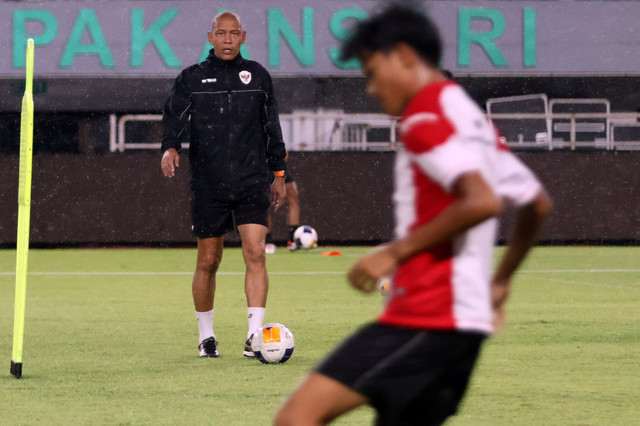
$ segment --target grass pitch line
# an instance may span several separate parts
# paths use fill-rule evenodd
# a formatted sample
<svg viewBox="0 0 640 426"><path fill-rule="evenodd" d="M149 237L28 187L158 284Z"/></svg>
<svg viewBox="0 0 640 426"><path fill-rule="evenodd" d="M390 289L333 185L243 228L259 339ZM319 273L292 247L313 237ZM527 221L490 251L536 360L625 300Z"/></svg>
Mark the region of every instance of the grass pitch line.
<svg viewBox="0 0 640 426"><path fill-rule="evenodd" d="M70 271L66 272L29 272L28 275L37 276L189 276L193 275L194 271L186 272L111 272L107 271L103 272L91 272ZM298 272L292 271L284 271L282 272L269 272L269 275L342 275L346 274L346 271L302 271ZM245 275L244 271L239 272L218 272L217 275ZM15 275L15 272L0 272L0 276L11 276Z"/></svg>
<svg viewBox="0 0 640 426"><path fill-rule="evenodd" d="M640 287L629 286L609 284L603 283L592 283L581 281L573 280L558 278L546 277L542 277L543 280L553 282L557 282L567 284L580 285L582 286L593 287L610 288L620 290L640 290Z"/></svg>
<svg viewBox="0 0 640 426"><path fill-rule="evenodd" d="M134 271L129 272L123 271L52 271L48 272L28 272L28 275L39 276L172 276L193 275L193 271L184 272L180 271L173 272L169 271L142 271L138 272ZM544 273L640 273L640 269L551 269L547 270L521 270L517 273L529 273L533 274ZM269 275L345 275L347 271L269 271ZM217 275L244 275L245 271L229 271L223 272L219 271ZM13 276L16 272L0 272L0 276Z"/></svg>
<svg viewBox="0 0 640 426"><path fill-rule="evenodd" d="M184 272L180 271L173 272L169 271L141 271L137 272L113 271L50 271L48 272L28 272L28 275L37 276L189 276L193 275L193 271L188 271ZM548 273L640 273L640 269L550 269L548 270L521 270L517 273L541 274ZM270 271L268 275L345 275L347 271ZM217 275L244 275L245 271L232 271L222 272L218 271ZM0 272L0 276L14 276L16 272Z"/></svg>
<svg viewBox="0 0 640 426"><path fill-rule="evenodd" d="M557 269L555 270L551 269L549 270L521 270L517 272L522 273L616 273L631 272L636 273L640 272L640 269Z"/></svg>

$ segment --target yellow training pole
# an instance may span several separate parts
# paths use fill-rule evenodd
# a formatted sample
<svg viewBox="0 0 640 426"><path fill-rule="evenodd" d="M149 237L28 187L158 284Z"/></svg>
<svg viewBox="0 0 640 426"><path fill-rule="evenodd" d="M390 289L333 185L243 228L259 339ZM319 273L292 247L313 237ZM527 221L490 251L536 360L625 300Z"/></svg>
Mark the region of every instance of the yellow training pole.
<svg viewBox="0 0 640 426"><path fill-rule="evenodd" d="M26 54L26 78L25 91L22 101L21 119L19 181L16 272L14 322L13 347L10 373L18 379L22 374L22 355L24 331L27 273L29 245L30 216L32 169L33 126L34 106L32 94L34 57L34 39L28 39Z"/></svg>

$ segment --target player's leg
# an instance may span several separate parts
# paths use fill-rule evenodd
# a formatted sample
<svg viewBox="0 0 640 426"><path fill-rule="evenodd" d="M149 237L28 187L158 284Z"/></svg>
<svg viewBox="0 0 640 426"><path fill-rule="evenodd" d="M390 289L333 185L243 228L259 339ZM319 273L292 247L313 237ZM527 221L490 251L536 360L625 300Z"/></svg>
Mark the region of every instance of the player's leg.
<svg viewBox="0 0 640 426"><path fill-rule="evenodd" d="M267 228L263 225L249 223L237 226L240 234L242 243L242 252L246 267L245 282L245 290L248 306L266 307L268 287L268 276L266 266L266 259L264 249L264 244Z"/></svg>
<svg viewBox="0 0 640 426"><path fill-rule="evenodd" d="M192 288L193 298L196 311L202 312L213 309L216 284L216 274L222 259L223 247L223 237L213 237L211 238L197 238L197 258L196 267L193 279Z"/></svg>
<svg viewBox="0 0 640 426"><path fill-rule="evenodd" d="M268 216L268 221L267 232L265 240L265 253L267 254L271 254L275 253L276 247L272 239L271 232L273 228L273 220L272 215L270 212Z"/></svg>
<svg viewBox="0 0 640 426"><path fill-rule="evenodd" d="M242 242L242 252L246 267L245 278L245 291L247 303L247 311L248 323L247 336L243 353L246 357L254 357L250 340L252 335L262 324L264 320L268 289L268 275L266 267L266 257L264 247L265 245L266 227L262 225L249 223L237 226L240 234Z"/></svg>
<svg viewBox="0 0 640 426"><path fill-rule="evenodd" d="M199 331L199 357L218 357L217 343L213 329L213 309L216 284L216 274L222 258L223 246L223 235L233 228L231 210L228 205L228 195L220 191L198 190L192 192L191 203L191 212L193 224L193 233L197 237L198 247L197 261L192 283L192 292Z"/></svg>
<svg viewBox="0 0 640 426"><path fill-rule="evenodd" d="M368 387L378 389L377 383L372 383L370 378L375 378L380 370L380 364L391 350L384 348L381 352L378 347L386 345L386 334L377 324L368 324L347 338L325 358L291 395L278 413L275 420L275 425L319 425L328 423L341 415L362 405L370 403L368 396L357 387L362 383L368 383ZM374 350L361 351L365 346Z"/></svg>
<svg viewBox="0 0 640 426"><path fill-rule="evenodd" d="M218 357L217 343L213 329L213 310L216 285L216 274L222 258L223 246L223 237L213 237L211 238L197 238L198 247L197 260L192 283L192 292L198 325L199 333L199 357Z"/></svg>
<svg viewBox="0 0 640 426"><path fill-rule="evenodd" d="M273 424L280 426L294 425L299 426L327 424L336 418L368 402L365 396L360 394L341 383L324 375L312 371L303 382L288 399L277 414Z"/></svg>
<svg viewBox="0 0 640 426"><path fill-rule="evenodd" d="M295 245L293 235L295 231L300 225L300 204L298 187L294 180L285 182L287 197L286 195L288 206L287 214L288 236L288 248L292 250L298 249Z"/></svg>
<svg viewBox="0 0 640 426"><path fill-rule="evenodd" d="M245 278L245 291L247 302L248 327L247 338L245 342L244 356L253 357L250 345L250 337L263 323L268 290L268 276L266 266L265 242L268 220L268 210L270 206L270 186L268 185L249 188L244 192L234 206L234 216L240 236L242 245L242 252L246 267Z"/></svg>

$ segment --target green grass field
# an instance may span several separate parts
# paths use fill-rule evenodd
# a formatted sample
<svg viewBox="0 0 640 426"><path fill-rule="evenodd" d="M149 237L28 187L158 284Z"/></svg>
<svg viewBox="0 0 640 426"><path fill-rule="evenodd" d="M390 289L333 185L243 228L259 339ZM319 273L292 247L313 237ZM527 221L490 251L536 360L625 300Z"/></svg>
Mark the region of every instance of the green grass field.
<svg viewBox="0 0 640 426"><path fill-rule="evenodd" d="M156 425L268 425L280 404L315 363L337 342L361 324L373 318L383 305L379 294L364 296L347 287L344 272L368 247L340 247L343 256L322 257L318 254L334 247L291 253L283 249L268 257L271 285L266 321L282 322L294 332L297 347L290 361L282 365L266 365L241 357L247 323L243 287L243 266L239 249L226 249L216 295L215 328L222 356L218 359L197 359L197 329L192 305L190 285L196 250L184 249L85 249L34 250L30 252L22 378L17 380L9 374L12 347L15 250L0 250L0 357L0 423L8 425L109 424ZM516 278L514 294L508 306L509 327L488 342L459 415L447 425L636 425L640 418L640 247L542 247L535 250ZM369 425L374 415L365 407L335 423L339 425Z"/></svg>

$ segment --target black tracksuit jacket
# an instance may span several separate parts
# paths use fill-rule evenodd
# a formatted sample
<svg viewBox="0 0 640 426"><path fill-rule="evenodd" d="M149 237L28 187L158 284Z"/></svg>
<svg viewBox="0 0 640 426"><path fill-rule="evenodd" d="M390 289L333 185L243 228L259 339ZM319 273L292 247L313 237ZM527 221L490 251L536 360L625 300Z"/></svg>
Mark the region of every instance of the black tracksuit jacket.
<svg viewBox="0 0 640 426"><path fill-rule="evenodd" d="M189 159L191 170L191 186L192 190L241 188L273 182L273 171L285 170L285 147L279 122L277 103L273 93L272 81L268 71L257 62L242 58L240 54L232 60L226 61L215 56L212 48L207 60L184 69L176 79L172 92L164 106L163 113L163 124L162 153L169 148L180 149L185 133L189 134Z"/></svg>

